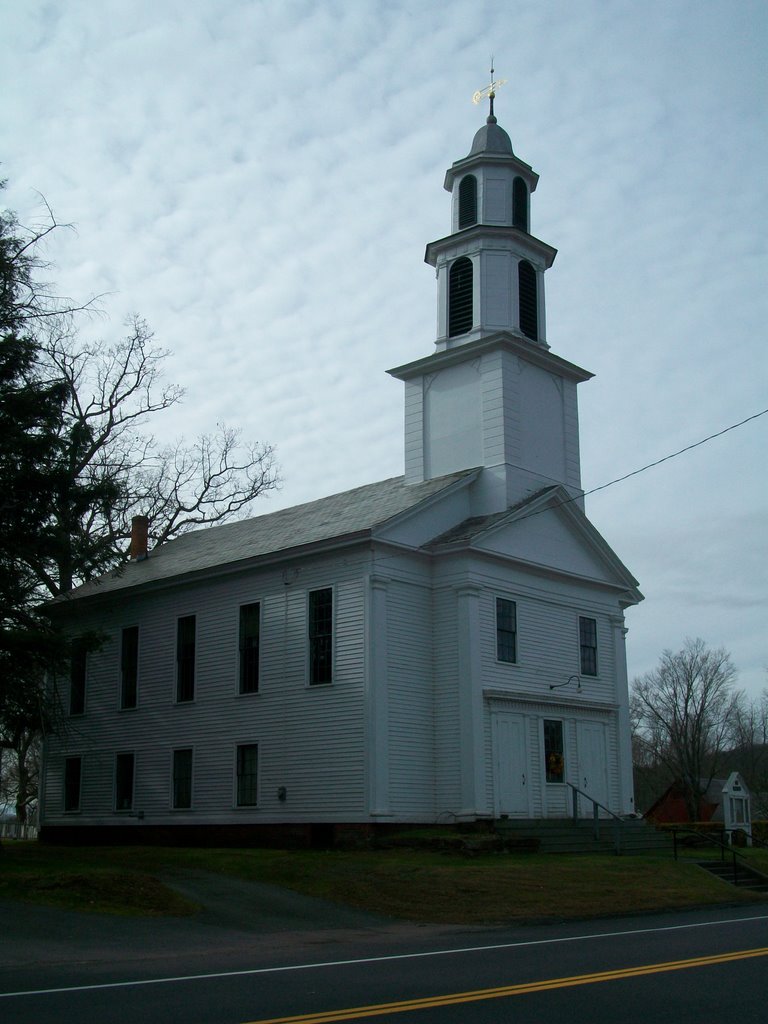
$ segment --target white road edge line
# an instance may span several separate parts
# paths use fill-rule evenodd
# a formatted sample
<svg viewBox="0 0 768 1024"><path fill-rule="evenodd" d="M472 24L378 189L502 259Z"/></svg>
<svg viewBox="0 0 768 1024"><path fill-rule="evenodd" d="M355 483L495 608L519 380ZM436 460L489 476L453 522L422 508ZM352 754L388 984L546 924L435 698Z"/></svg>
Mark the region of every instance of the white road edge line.
<svg viewBox="0 0 768 1024"><path fill-rule="evenodd" d="M465 953L482 952L584 941L710 927L755 921L768 920L768 914L715 921L710 921L657 928L647 928L526 941L371 957L334 961L320 962L174 977L146 979L1 993L0 998L17 998L44 995L185 982L324 968L453 955Z"/></svg>

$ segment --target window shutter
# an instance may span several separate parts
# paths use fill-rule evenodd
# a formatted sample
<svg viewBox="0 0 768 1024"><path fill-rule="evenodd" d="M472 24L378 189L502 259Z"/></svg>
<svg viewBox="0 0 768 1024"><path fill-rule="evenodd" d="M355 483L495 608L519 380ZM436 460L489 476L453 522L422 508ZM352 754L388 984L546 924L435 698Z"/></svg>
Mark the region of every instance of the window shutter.
<svg viewBox="0 0 768 1024"><path fill-rule="evenodd" d="M534 341L538 339L538 321L537 284L536 273L532 265L528 261L522 260L518 266L519 304L519 319L521 332Z"/></svg>
<svg viewBox="0 0 768 1024"><path fill-rule="evenodd" d="M459 230L474 225L477 221L477 183L476 178L472 175L467 175L461 181L459 185Z"/></svg>
<svg viewBox="0 0 768 1024"><path fill-rule="evenodd" d="M473 319L473 268L472 261L465 256L452 263L449 274L449 328L448 332L451 337L467 333L471 330Z"/></svg>
<svg viewBox="0 0 768 1024"><path fill-rule="evenodd" d="M513 180L513 226L526 232L529 232L528 207L528 189L524 180L518 176Z"/></svg>

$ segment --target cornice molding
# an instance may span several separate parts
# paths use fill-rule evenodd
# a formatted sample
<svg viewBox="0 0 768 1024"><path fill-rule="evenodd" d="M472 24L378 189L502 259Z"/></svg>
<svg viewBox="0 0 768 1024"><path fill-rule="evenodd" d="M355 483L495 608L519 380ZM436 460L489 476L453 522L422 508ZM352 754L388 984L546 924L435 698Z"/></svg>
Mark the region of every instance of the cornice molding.
<svg viewBox="0 0 768 1024"><path fill-rule="evenodd" d="M506 225L492 225L479 223L447 236L428 243L425 252L425 262L432 266L436 266L438 255L455 246L463 246L474 241L480 241L489 239L516 243L519 248L535 254L543 261L548 270L557 255L557 250L536 237L518 228Z"/></svg>
<svg viewBox="0 0 768 1024"><path fill-rule="evenodd" d="M499 350L508 352L524 360L559 376L578 382L584 382L594 377L592 373L556 355L539 345L523 337L506 331L500 331L471 342L438 352L387 371L393 377L405 381L428 374L433 374L443 369Z"/></svg>

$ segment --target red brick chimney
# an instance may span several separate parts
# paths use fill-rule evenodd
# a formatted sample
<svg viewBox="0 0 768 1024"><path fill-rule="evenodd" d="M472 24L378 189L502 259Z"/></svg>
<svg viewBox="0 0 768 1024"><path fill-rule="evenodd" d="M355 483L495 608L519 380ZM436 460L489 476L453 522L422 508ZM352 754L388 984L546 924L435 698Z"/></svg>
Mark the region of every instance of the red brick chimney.
<svg viewBox="0 0 768 1024"><path fill-rule="evenodd" d="M130 557L132 561L139 561L148 558L148 518L145 516L133 516L131 524L131 536Z"/></svg>

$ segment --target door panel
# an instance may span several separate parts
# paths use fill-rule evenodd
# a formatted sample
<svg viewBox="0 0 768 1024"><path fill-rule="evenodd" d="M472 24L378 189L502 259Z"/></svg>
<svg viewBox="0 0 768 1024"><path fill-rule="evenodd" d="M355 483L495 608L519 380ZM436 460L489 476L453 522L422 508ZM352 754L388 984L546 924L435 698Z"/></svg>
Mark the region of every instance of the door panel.
<svg viewBox="0 0 768 1024"><path fill-rule="evenodd" d="M605 728L601 722L578 722L577 732L579 775L577 784L579 789L585 792L605 807L609 806L607 759L607 750ZM593 812L593 804L579 796L579 807L581 816L591 816Z"/></svg>
<svg viewBox="0 0 768 1024"><path fill-rule="evenodd" d="M524 718L519 715L498 713L493 716L494 782L494 800L497 817L503 814L511 816L529 816L528 761Z"/></svg>

